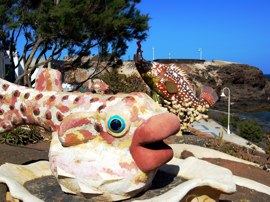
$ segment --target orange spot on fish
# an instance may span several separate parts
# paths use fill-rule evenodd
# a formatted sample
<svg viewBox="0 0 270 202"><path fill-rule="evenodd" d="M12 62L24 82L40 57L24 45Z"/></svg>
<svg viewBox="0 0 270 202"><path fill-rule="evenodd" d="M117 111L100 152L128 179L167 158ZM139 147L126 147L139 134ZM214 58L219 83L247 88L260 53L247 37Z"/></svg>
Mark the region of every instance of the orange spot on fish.
<svg viewBox="0 0 270 202"><path fill-rule="evenodd" d="M137 107L135 106L133 106L131 112L131 120L129 121L134 122L138 119L138 113L139 111Z"/></svg>
<svg viewBox="0 0 270 202"><path fill-rule="evenodd" d="M9 87L9 84L3 84L2 87L2 89L6 91Z"/></svg>
<svg viewBox="0 0 270 202"><path fill-rule="evenodd" d="M20 110L23 114L24 113L26 112L26 108L22 103L20 106Z"/></svg>
<svg viewBox="0 0 270 202"><path fill-rule="evenodd" d="M13 93L14 98L15 97L19 97L20 96L20 92L17 90L16 89Z"/></svg>
<svg viewBox="0 0 270 202"><path fill-rule="evenodd" d="M127 96L121 100L123 101L129 106L133 105L136 101L134 97L130 96Z"/></svg>
<svg viewBox="0 0 270 202"><path fill-rule="evenodd" d="M101 124L97 123L94 124L94 129L99 133L103 131L103 128Z"/></svg>
<svg viewBox="0 0 270 202"><path fill-rule="evenodd" d="M64 95L62 98L62 101L67 100L69 96L68 95Z"/></svg>
<svg viewBox="0 0 270 202"><path fill-rule="evenodd" d="M65 131L66 131L71 128L79 127L87 124L91 124L91 121L86 118L78 118L76 119L67 119L66 121L66 119L62 122L59 130L59 134L60 136L64 135Z"/></svg>
<svg viewBox="0 0 270 202"><path fill-rule="evenodd" d="M102 132L101 130L100 135L108 144L112 144L115 139L115 138L108 133L103 131Z"/></svg>
<svg viewBox="0 0 270 202"><path fill-rule="evenodd" d="M69 107L68 107L64 105L60 105L56 106L58 110L62 112L63 113L68 112L69 111Z"/></svg>
<svg viewBox="0 0 270 202"><path fill-rule="evenodd" d="M82 134L85 140L90 140L94 138L92 137L94 137L90 131L86 130L79 130L78 132Z"/></svg>
<svg viewBox="0 0 270 202"><path fill-rule="evenodd" d="M103 168L103 172L105 172L111 175L119 175L117 173L112 170L108 168Z"/></svg>
<svg viewBox="0 0 270 202"><path fill-rule="evenodd" d="M74 99L74 104L79 102L79 101L81 97L79 96Z"/></svg>
<svg viewBox="0 0 270 202"><path fill-rule="evenodd" d="M126 162L121 162L119 163L120 167L121 167L125 169L130 170L137 168L136 164L135 163L135 162L128 163Z"/></svg>
<svg viewBox="0 0 270 202"><path fill-rule="evenodd" d="M66 147L69 146L77 145L82 143L82 142L78 137L76 134L70 133L68 134L67 134L64 140L64 142L62 142L62 145Z"/></svg>
<svg viewBox="0 0 270 202"><path fill-rule="evenodd" d="M99 106L97 110L98 112L102 112L100 111L106 107L107 106L103 104L104 105Z"/></svg>
<svg viewBox="0 0 270 202"><path fill-rule="evenodd" d="M43 96L43 94L39 93L40 94L36 95L35 99L38 100L42 98Z"/></svg>
<svg viewBox="0 0 270 202"><path fill-rule="evenodd" d="M115 96L109 96L111 97L107 98L108 101L112 101L115 100Z"/></svg>
<svg viewBox="0 0 270 202"><path fill-rule="evenodd" d="M48 120L52 119L52 115L50 111L47 110L45 114L45 118Z"/></svg>
<svg viewBox="0 0 270 202"><path fill-rule="evenodd" d="M56 115L58 121L62 121L63 119L63 114L62 114L59 112L57 112Z"/></svg>
<svg viewBox="0 0 270 202"><path fill-rule="evenodd" d="M37 116L40 114L40 110L38 108L34 108L33 113L36 117Z"/></svg>
<svg viewBox="0 0 270 202"><path fill-rule="evenodd" d="M24 99L28 99L30 97L30 93L25 93L24 95Z"/></svg>
<svg viewBox="0 0 270 202"><path fill-rule="evenodd" d="M91 98L90 100L90 104L91 103L99 101L99 98Z"/></svg>

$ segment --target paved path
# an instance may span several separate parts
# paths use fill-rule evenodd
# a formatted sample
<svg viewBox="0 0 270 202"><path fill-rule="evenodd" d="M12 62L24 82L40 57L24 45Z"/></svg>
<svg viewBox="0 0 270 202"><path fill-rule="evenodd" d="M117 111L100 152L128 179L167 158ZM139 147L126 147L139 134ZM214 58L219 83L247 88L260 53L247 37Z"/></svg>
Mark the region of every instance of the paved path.
<svg viewBox="0 0 270 202"><path fill-rule="evenodd" d="M48 145L46 149L44 145L44 150L40 145L45 143L38 143L34 146L37 147L39 147L39 145L41 149L37 149L33 147L27 146L29 147L21 146L23 147L17 146L12 146L4 144L0 144L0 154L1 152L0 159L0 165L6 163L6 162L10 163L23 164L27 162L30 162L40 160L48 160L48 150L49 144L46 145Z"/></svg>
<svg viewBox="0 0 270 202"><path fill-rule="evenodd" d="M213 120L212 119L208 119L207 121L203 119L200 120L192 123L190 127L196 130L206 134L209 136L216 138L221 138L226 141L229 142L235 143L235 144L249 148L254 148L258 151L264 153L266 152L261 148L252 143L245 139L233 133L229 134L227 134L227 130L222 126Z"/></svg>

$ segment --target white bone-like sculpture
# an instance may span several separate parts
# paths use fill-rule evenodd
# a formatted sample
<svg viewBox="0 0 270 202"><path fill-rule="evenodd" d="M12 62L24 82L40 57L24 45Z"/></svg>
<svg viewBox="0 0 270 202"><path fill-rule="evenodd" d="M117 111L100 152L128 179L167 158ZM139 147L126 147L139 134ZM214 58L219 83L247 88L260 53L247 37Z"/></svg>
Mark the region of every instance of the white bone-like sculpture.
<svg viewBox="0 0 270 202"><path fill-rule="evenodd" d="M195 157L200 158L218 158L233 161L250 165L257 167L259 167L259 164L258 164L248 161L235 157L219 151L213 149L202 147L196 145L184 144L170 144L169 146L173 149L174 153L174 156L179 157L180 157L182 152L186 150L187 151L191 152Z"/></svg>

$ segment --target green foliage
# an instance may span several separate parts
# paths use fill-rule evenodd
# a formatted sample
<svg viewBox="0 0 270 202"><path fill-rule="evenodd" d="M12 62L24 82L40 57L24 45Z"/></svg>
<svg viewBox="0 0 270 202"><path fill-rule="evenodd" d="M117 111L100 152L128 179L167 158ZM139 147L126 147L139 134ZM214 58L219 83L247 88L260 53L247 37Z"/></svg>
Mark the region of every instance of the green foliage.
<svg viewBox="0 0 270 202"><path fill-rule="evenodd" d="M241 120L239 117L235 116L231 116L230 123L231 130L233 131L240 136L250 141L255 143L259 143L262 140L263 136L264 133L262 128L256 121L250 120ZM226 128L228 123L228 120L227 115L221 115L223 116L215 117L213 118L218 121L220 124Z"/></svg>
<svg viewBox="0 0 270 202"><path fill-rule="evenodd" d="M268 155L270 155L270 133L265 136L266 138L266 150L265 150Z"/></svg>
<svg viewBox="0 0 270 202"><path fill-rule="evenodd" d="M139 92L147 92L147 88L145 84L141 78L134 74L135 75L128 76L124 74L121 74L117 73L117 70L113 70L112 72L107 72L97 77L107 83L110 87L110 89L113 93L117 93L122 92L122 93Z"/></svg>
<svg viewBox="0 0 270 202"><path fill-rule="evenodd" d="M237 129L240 136L247 139L248 140L252 142L258 143L259 142L262 140L263 132L262 128L261 127L256 121L248 120L244 120L240 122L239 121L238 128L239 129Z"/></svg>
<svg viewBox="0 0 270 202"><path fill-rule="evenodd" d="M17 145L26 145L32 143L36 143L41 140L43 139L39 132L35 126L31 126L27 127L25 126L21 126L9 132L3 133L0 137L0 143L5 143Z"/></svg>
<svg viewBox="0 0 270 202"><path fill-rule="evenodd" d="M151 97L154 101L159 103L163 103L163 99L162 98L157 92L153 91L151 91Z"/></svg>
<svg viewBox="0 0 270 202"><path fill-rule="evenodd" d="M42 47L47 46L48 50L52 49L55 44L71 50L76 51L72 48L80 49L86 51L96 44L100 47L102 52L110 46L115 54L123 55L127 47L126 42L133 39L145 39L148 28L148 15L141 14L136 5L141 1L135 0L97 0L60 0L58 6L51 0L38 1L28 0L10 1L0 0L0 4L1 30L6 39L14 39L13 32L19 31L21 26L20 34L30 41L35 42L37 38L42 38Z"/></svg>
<svg viewBox="0 0 270 202"><path fill-rule="evenodd" d="M71 56L81 56L90 55L92 50L98 50L100 56L106 56L109 54L112 58L122 56L127 49L127 42L133 40L144 40L147 36L148 24L149 16L141 13L136 7L140 0L60 0L58 4L51 0L20 0L16 1L12 0L0 0L0 47L13 52L24 43L23 51L19 53L25 62L25 67L27 70L35 57L37 63L44 54L48 60L59 58L64 50Z"/></svg>
<svg viewBox="0 0 270 202"><path fill-rule="evenodd" d="M236 116L231 116L230 119L230 124L231 130L236 131L238 126L238 124L240 120L240 118ZM225 116L221 116L220 120L219 121L222 126L227 127L228 121L228 117L227 115Z"/></svg>
<svg viewBox="0 0 270 202"><path fill-rule="evenodd" d="M89 92L88 88L84 86L82 86L77 90L82 93Z"/></svg>

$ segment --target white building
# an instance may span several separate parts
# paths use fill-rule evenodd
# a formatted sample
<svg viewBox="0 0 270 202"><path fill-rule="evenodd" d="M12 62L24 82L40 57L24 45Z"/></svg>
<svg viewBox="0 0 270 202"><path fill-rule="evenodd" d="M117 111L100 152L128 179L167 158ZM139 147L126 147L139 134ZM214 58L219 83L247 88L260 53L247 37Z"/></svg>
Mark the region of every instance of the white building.
<svg viewBox="0 0 270 202"><path fill-rule="evenodd" d="M4 78L6 74L7 69L10 68L11 68L10 53L9 51L1 51L0 49L0 78ZM16 67L18 64L18 66L16 69L15 70L15 78L17 78L24 73L24 65L23 61L20 61L20 65L19 66L18 63L19 62L19 58L17 53L16 51L13 55L14 63ZM73 89L77 86L71 84L65 83L63 83L62 86L64 91L68 91L75 90ZM39 68L36 68L31 77L31 81L35 80L35 79L41 70L41 67L37 67ZM54 63L60 63L57 65L61 65L62 61L54 61ZM34 60L33 58L32 65L34 65L36 61L35 58ZM40 62L44 62L44 57L43 59L42 57ZM35 85L36 84L33 84L33 88Z"/></svg>
<svg viewBox="0 0 270 202"><path fill-rule="evenodd" d="M6 74L8 68L11 68L10 53L9 51L1 51L0 49L0 78L4 78ZM14 53L13 54L13 58L15 66L17 66L17 65L19 66L15 69L15 76L16 80L20 75L22 75L24 71L24 62L21 60L19 65L18 65L19 59L18 53L16 52ZM38 74L40 70L40 68L36 68L31 77L31 81L33 81L36 77ZM35 59L33 59L32 64L33 65L36 63ZM41 58L41 63L44 59L45 58Z"/></svg>
<svg viewBox="0 0 270 202"><path fill-rule="evenodd" d="M6 74L7 69L10 68L11 68L10 53L11 52L7 51L0 50L0 78L4 78ZM19 53L15 52L12 57L13 57L15 66L17 66L17 65L19 66L15 69L15 76L16 78L22 74L23 74L24 70L24 65L23 61L20 61L20 64L18 65L19 59L18 54Z"/></svg>

